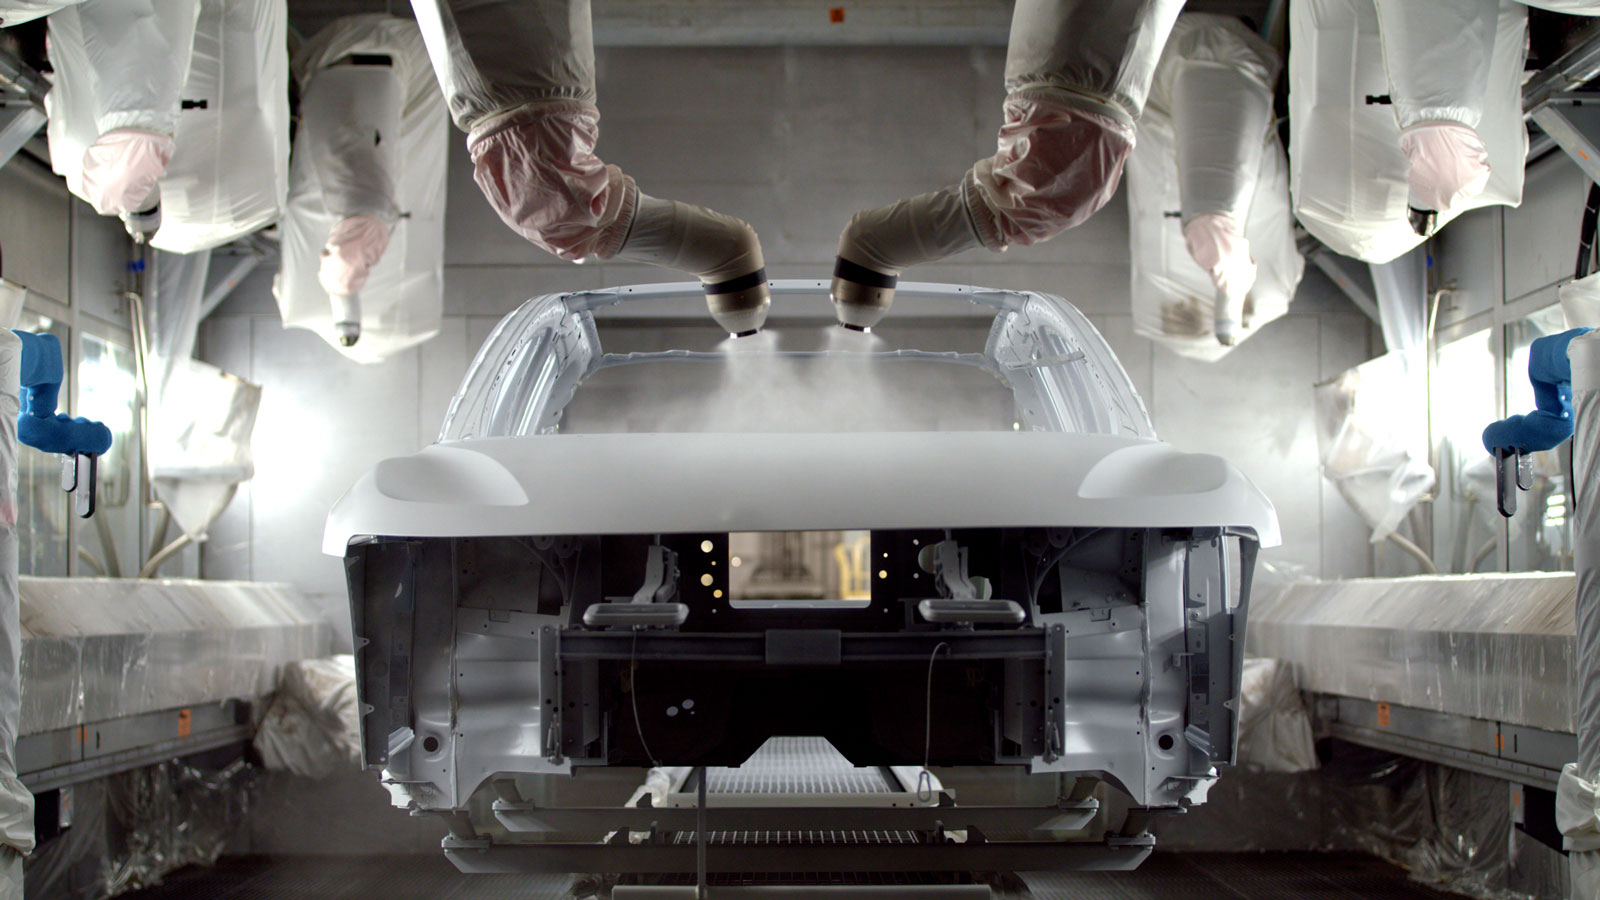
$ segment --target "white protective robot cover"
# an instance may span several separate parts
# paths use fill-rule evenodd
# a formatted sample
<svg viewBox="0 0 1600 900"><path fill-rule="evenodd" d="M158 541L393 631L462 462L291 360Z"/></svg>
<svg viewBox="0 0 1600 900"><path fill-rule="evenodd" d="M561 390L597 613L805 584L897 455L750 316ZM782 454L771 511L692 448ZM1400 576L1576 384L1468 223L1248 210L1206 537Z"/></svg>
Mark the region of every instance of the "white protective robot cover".
<svg viewBox="0 0 1600 900"><path fill-rule="evenodd" d="M1400 126L1393 106L1379 101L1392 93L1385 63L1385 47L1414 59L1413 68L1433 73L1438 84L1468 84L1481 75L1481 61L1433 33L1393 26L1380 33L1378 5L1371 0L1294 0L1290 15L1290 175L1295 215L1308 231L1336 252L1372 263L1388 262L1424 241L1408 223L1408 160L1400 148ZM1521 101L1521 78L1525 55L1526 7L1511 0L1502 0L1477 132L1487 150L1491 176L1481 195L1439 214L1439 227L1466 209L1498 204L1516 206L1521 200L1527 144ZM1475 102L1464 96L1438 105L1468 108Z"/></svg>
<svg viewBox="0 0 1600 900"><path fill-rule="evenodd" d="M416 23L375 14L345 18L323 29L295 58L295 73L302 90L302 117L292 161L289 207L282 224L283 263L274 286L284 325L314 331L347 357L368 364L431 338L439 330L442 313L442 273L449 117ZM360 292L362 336L352 347L339 346L329 296L317 279L322 250L332 228L340 219L334 208L367 203L386 175L397 212L388 245ZM352 128L378 133L375 148L391 148L388 153L342 153L340 135ZM391 61L389 85L353 70L376 67L334 65L353 56L385 56ZM317 79L326 78L325 89L318 98ZM375 163L389 167L388 173L371 171ZM384 140L380 135L397 132L398 140ZM340 81L348 75L360 83Z"/></svg>
<svg viewBox="0 0 1600 900"><path fill-rule="evenodd" d="M167 133L175 117L176 150L159 184L162 224L150 243L159 249L181 254L208 250L274 223L283 211L288 184L288 63L286 47L287 12L283 0L183 0L151 6L165 43L137 42L105 47L84 24L98 14L90 2L63 9L50 18L51 60L57 74L47 100L52 166L75 194L83 198L82 166L85 151L106 128L135 128ZM163 84L181 84L180 96L127 96ZM181 80L142 76L161 65L186 73ZM102 117L107 109L146 110L112 122Z"/></svg>
<svg viewBox="0 0 1600 900"><path fill-rule="evenodd" d="M1180 18L1164 53L1146 110L1138 125L1138 140L1126 166L1130 223L1131 293L1135 332L1186 356L1213 362L1233 350L1212 336L1217 290L1208 274L1188 253L1183 230L1184 217L1195 213L1228 212L1241 222L1258 274L1246 301L1245 322L1237 338L1241 341L1286 312L1303 272L1303 260L1295 247L1286 160L1271 112L1272 88L1278 64L1271 49L1241 26L1219 28L1220 16L1186 15ZM1175 118L1177 69L1192 66L1245 76L1221 79L1211 90L1229 93L1231 108L1260 107L1253 126L1239 131L1236 119ZM1185 185L1194 196L1181 196Z"/></svg>

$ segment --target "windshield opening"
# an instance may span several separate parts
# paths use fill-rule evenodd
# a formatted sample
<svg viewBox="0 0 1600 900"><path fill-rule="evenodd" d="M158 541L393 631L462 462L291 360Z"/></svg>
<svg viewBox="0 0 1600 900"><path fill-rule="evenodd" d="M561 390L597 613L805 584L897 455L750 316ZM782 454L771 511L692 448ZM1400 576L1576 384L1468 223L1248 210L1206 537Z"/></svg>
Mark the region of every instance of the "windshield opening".
<svg viewBox="0 0 1600 900"><path fill-rule="evenodd" d="M1014 430L1017 421L1013 391L976 359L953 356L902 356L890 354L736 354L652 356L602 366L579 385L560 422L560 433L841 432Z"/></svg>

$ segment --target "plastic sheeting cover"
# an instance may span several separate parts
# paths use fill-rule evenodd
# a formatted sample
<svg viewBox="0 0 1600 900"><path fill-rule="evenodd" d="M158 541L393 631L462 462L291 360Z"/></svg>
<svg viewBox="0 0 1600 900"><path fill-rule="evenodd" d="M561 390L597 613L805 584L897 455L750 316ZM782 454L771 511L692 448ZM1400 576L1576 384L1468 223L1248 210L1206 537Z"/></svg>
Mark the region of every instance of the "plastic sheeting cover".
<svg viewBox="0 0 1600 900"><path fill-rule="evenodd" d="M1237 342L1286 313L1305 267L1295 245L1289 195L1288 163L1272 118L1272 89L1279 63L1272 51L1242 27L1221 16L1187 14L1179 18L1156 73L1148 105L1138 125L1138 140L1127 163L1132 305L1136 332L1186 356L1212 361L1232 351L1212 336L1218 289L1188 251L1182 225L1199 213L1226 213L1242 225L1258 273L1243 306L1248 327L1237 333ZM1221 94L1220 108L1235 111L1226 117L1179 115L1184 92Z"/></svg>
<svg viewBox="0 0 1600 900"><path fill-rule="evenodd" d="M71 786L72 826L40 846L26 862L26 897L30 900L99 900L160 883L165 875L187 865L208 865L216 862L251 812L251 788L260 772L238 761L221 769L207 769L177 761L171 761Z"/></svg>
<svg viewBox="0 0 1600 900"><path fill-rule="evenodd" d="M177 134L177 152L162 184L162 225L151 242L156 248L182 254L210 249L271 224L283 214L289 182L288 60L286 50L287 12L282 0L202 0L191 61L183 92L184 106Z"/></svg>
<svg viewBox="0 0 1600 900"><path fill-rule="evenodd" d="M1566 573L1493 576L1449 576L1292 583L1279 592L1262 591L1252 602L1248 649L1254 655L1278 658L1293 666L1302 689L1571 733L1575 729L1576 701L1572 689L1578 651L1573 617L1574 577Z"/></svg>
<svg viewBox="0 0 1600 900"><path fill-rule="evenodd" d="M282 224L283 265L273 287L285 326L312 330L346 357L370 364L433 337L440 327L442 312L442 274L449 118L416 23L376 14L342 18L323 29L295 57L295 76L309 98L320 72L355 53L390 57L399 82L401 107L396 111L399 132L392 160L396 220L383 258L373 267L361 293L362 327L360 340L350 348L339 345L328 295L317 278L322 252L330 232L352 203L370 203L372 173L367 167L330 164L337 152L307 152L318 127L315 121L298 133L292 162L290 198Z"/></svg>
<svg viewBox="0 0 1600 900"><path fill-rule="evenodd" d="M210 253L181 255L159 252L154 256L155 290L144 306L150 355L145 370L150 392L148 458L155 492L183 532L194 540L204 540L208 527L232 499L239 484L253 476L252 434L261 394L259 387L192 358L209 267Z"/></svg>
<svg viewBox="0 0 1600 900"><path fill-rule="evenodd" d="M1396 54L1424 53L1439 83L1463 86L1484 81L1480 60L1464 53L1438 52L1445 45L1435 33L1409 33L1393 28L1380 36L1378 9L1372 0L1298 0L1290 5L1290 175L1295 215L1306 229L1334 251L1370 262L1386 262L1423 242L1407 221L1409 161L1400 146L1401 128L1394 106L1366 100L1390 95L1392 73L1385 68L1385 45L1392 45ZM1467 209L1496 204L1516 206L1521 200L1527 139L1522 116L1521 81L1526 35L1526 8L1511 0L1502 0L1477 131L1487 149L1491 175L1481 195L1439 215L1439 227ZM1464 88L1456 100L1435 100L1430 106L1465 108L1475 91ZM1384 0L1406 6L1408 0Z"/></svg>
<svg viewBox="0 0 1600 900"><path fill-rule="evenodd" d="M1558 290L1559 301L1563 314L1564 322L1567 329L1582 327L1600 328L1600 272L1562 285Z"/></svg>
<svg viewBox="0 0 1600 900"><path fill-rule="evenodd" d="M22 24L53 13L83 0L0 0L0 27L9 27Z"/></svg>
<svg viewBox="0 0 1600 900"><path fill-rule="evenodd" d="M1584 648L1576 674L1578 713L1578 760L1564 770L1558 786L1557 818L1571 853L1572 893L1575 900L1592 900L1600 895L1600 508L1595 507L1600 485L1600 333L1590 332L1573 339L1568 346L1575 425L1572 450L1572 462L1577 499L1573 527L1574 562L1577 572L1576 623L1579 645Z"/></svg>
<svg viewBox="0 0 1600 900"><path fill-rule="evenodd" d="M293 661L326 655L333 631L299 592L290 586L236 582L172 580L61 579L25 577L20 580L22 636L22 734L31 734L129 715L228 699L265 696L276 690L283 667Z"/></svg>
<svg viewBox="0 0 1600 900"><path fill-rule="evenodd" d="M285 770L299 776L316 779L326 778L342 768L359 770L361 754L354 656L346 654L323 659L296 661L285 666L279 690L258 729L253 743L267 770Z"/></svg>
<svg viewBox="0 0 1600 900"><path fill-rule="evenodd" d="M1295 681L1293 667L1280 660L1247 657L1241 679L1240 697L1241 709L1238 739L1238 765L1269 772L1292 773L1318 768L1309 713Z"/></svg>
<svg viewBox="0 0 1600 900"><path fill-rule="evenodd" d="M205 0L160 4L151 39L106 49L98 46L103 31L85 18L94 9L116 7L112 0L94 0L51 17L51 59L57 74L47 100L52 166L76 196L85 197L82 167L85 150L109 127L136 127L175 137L177 149L159 184L162 223L151 244L162 250L184 253L210 249L271 224L283 212L288 186L288 64L286 47L287 10L281 0ZM119 101L105 96L111 85L122 85ZM142 74L137 79L119 74L124 69ZM124 111L108 118L113 107Z"/></svg>
<svg viewBox="0 0 1600 900"><path fill-rule="evenodd" d="M1422 351L1390 353L1350 369L1315 388L1315 407L1322 472L1372 530L1372 542L1382 541L1398 527L1412 508L1433 490L1437 478L1427 459L1428 448L1425 367Z"/></svg>
<svg viewBox="0 0 1600 900"><path fill-rule="evenodd" d="M18 584L19 544L16 526L18 517L17 420L20 404L21 342L5 321L0 321L0 361L0 896L13 896L20 878L21 856L33 849L33 797L17 778L16 744L21 718L21 692L20 669L21 643Z"/></svg>
<svg viewBox="0 0 1600 900"><path fill-rule="evenodd" d="M151 471L154 490L185 534L196 540L203 539L210 524L223 512L241 484L254 475L251 439L261 398L261 388L199 360L189 359L179 362L170 373L161 406L151 417Z"/></svg>

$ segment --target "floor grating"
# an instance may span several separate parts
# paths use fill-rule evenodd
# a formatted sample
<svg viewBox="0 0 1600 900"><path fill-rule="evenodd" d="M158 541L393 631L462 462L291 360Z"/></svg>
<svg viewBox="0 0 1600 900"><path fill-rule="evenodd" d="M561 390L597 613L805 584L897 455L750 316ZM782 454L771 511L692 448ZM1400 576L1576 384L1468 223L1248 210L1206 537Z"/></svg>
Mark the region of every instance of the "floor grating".
<svg viewBox="0 0 1600 900"><path fill-rule="evenodd" d="M824 738L810 737L776 737L770 739L740 767L715 767L707 769L707 791L713 793L759 794L790 793L835 794L860 793L885 793L899 791L900 787L887 782L881 769L870 767L855 767Z"/></svg>

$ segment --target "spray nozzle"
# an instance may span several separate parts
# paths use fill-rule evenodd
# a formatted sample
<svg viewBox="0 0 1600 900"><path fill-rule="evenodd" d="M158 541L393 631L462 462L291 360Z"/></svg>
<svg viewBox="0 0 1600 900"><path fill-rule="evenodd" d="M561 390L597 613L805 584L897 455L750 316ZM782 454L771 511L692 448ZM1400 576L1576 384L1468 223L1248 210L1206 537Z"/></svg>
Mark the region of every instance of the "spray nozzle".
<svg viewBox="0 0 1600 900"><path fill-rule="evenodd" d="M744 276L720 282L704 284L708 307L713 319L733 337L743 337L756 334L764 324L771 304L769 286L764 268Z"/></svg>
<svg viewBox="0 0 1600 900"><path fill-rule="evenodd" d="M158 203L143 210L123 214L122 219L126 230L135 243L142 244L147 242L151 236L159 230L162 220L160 207Z"/></svg>
<svg viewBox="0 0 1600 900"><path fill-rule="evenodd" d="M358 341L361 334L361 308L358 294L342 295L329 294L334 323L333 327L341 347L353 347Z"/></svg>
<svg viewBox="0 0 1600 900"><path fill-rule="evenodd" d="M1421 209L1414 206L1408 206L1407 215L1408 222L1417 235L1425 237L1431 236L1437 230L1438 216L1438 211Z"/></svg>
<svg viewBox="0 0 1600 900"><path fill-rule="evenodd" d="M886 314L893 302L898 276L885 274L850 261L842 256L837 258L834 274L830 287L830 298L834 305L839 324L851 330L867 332Z"/></svg>

